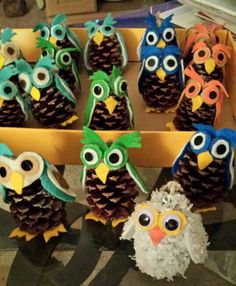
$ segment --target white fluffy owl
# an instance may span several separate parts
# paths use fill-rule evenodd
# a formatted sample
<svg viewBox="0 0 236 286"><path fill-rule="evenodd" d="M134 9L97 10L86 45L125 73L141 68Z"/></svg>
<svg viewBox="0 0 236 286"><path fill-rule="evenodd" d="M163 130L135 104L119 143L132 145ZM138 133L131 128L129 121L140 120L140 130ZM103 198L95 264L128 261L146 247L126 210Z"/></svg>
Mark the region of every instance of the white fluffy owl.
<svg viewBox="0 0 236 286"><path fill-rule="evenodd" d="M173 276L180 275L184 276L185 272L189 265L191 260L195 263L204 263L207 257L208 237L203 226L201 216L191 211L192 206L184 194L181 194L182 188L177 182L171 181L164 186L158 191L152 192L151 200L141 204L136 205L135 210L126 223L125 223L121 239L134 240L135 257L136 264L142 272L158 279L162 279L173 280Z"/></svg>

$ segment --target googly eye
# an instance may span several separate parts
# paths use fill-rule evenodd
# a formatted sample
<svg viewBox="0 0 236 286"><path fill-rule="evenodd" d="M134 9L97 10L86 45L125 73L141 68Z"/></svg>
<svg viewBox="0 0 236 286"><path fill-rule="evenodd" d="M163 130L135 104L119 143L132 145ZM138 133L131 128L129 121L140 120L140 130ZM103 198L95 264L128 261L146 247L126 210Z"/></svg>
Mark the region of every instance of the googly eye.
<svg viewBox="0 0 236 286"><path fill-rule="evenodd" d="M203 101L208 104L211 105L216 103L219 99L220 95L220 91L216 86L212 86L212 87L205 88L202 94Z"/></svg>
<svg viewBox="0 0 236 286"><path fill-rule="evenodd" d="M218 159L224 159L228 155L230 151L230 147L228 142L223 139L220 139L218 140L214 143L212 147L211 152L213 156L214 157Z"/></svg>
<svg viewBox="0 0 236 286"><path fill-rule="evenodd" d="M40 37L46 40L48 40L50 35L50 31L48 27L44 27L41 29L40 36Z"/></svg>
<svg viewBox="0 0 236 286"><path fill-rule="evenodd" d="M175 71L178 65L177 59L172 55L168 55L170 56L166 56L163 61L163 65L164 69L170 72L174 71L174 69Z"/></svg>
<svg viewBox="0 0 236 286"><path fill-rule="evenodd" d="M96 97L98 99L102 98L104 94L104 89L102 85L100 84L96 84L95 86L94 84L93 91L94 97Z"/></svg>
<svg viewBox="0 0 236 286"><path fill-rule="evenodd" d="M33 80L37 86L42 87L46 86L50 81L51 79L49 72L46 68L40 67L36 69L33 73Z"/></svg>
<svg viewBox="0 0 236 286"><path fill-rule="evenodd" d="M20 52L18 47L17 47L12 43L8 43L4 45L4 53L7 57L8 58L13 59L17 59L19 56Z"/></svg>
<svg viewBox="0 0 236 286"><path fill-rule="evenodd" d="M154 214L152 210L147 208L143 208L141 209L140 209L137 215L137 220L140 227L141 225L141 228L149 228L153 225L154 221Z"/></svg>
<svg viewBox="0 0 236 286"><path fill-rule="evenodd" d="M198 150L202 149L205 145L206 141L206 136L205 134L201 132L196 132L198 133L194 134L190 141L190 143L191 145L194 150Z"/></svg>
<svg viewBox="0 0 236 286"><path fill-rule="evenodd" d="M114 149L108 154L107 159L109 162L109 164L115 167L115 166L119 166L123 161L124 158L122 153L121 150L117 149Z"/></svg>
<svg viewBox="0 0 236 286"><path fill-rule="evenodd" d="M30 88L31 84L30 79L28 75L24 73L21 73L19 76L19 81L20 85L24 91L28 92Z"/></svg>
<svg viewBox="0 0 236 286"><path fill-rule="evenodd" d="M65 28L61 25L57 24L59 25L54 25L51 29L51 34L55 39L60 41L64 40L66 33L66 32Z"/></svg>
<svg viewBox="0 0 236 286"><path fill-rule="evenodd" d="M63 53L62 57L61 55L61 60L62 64L66 65L70 65L72 61L72 59L69 53L67 52L65 53Z"/></svg>
<svg viewBox="0 0 236 286"><path fill-rule="evenodd" d="M98 163L99 159L99 155L97 151L98 150L96 150L92 148L87 147L82 150L82 159L86 165L91 166L91 167L96 165Z"/></svg>
<svg viewBox="0 0 236 286"><path fill-rule="evenodd" d="M164 41L168 43L172 41L173 40L175 36L175 32L173 28L166 28L163 32L163 37Z"/></svg>
<svg viewBox="0 0 236 286"><path fill-rule="evenodd" d="M146 36L146 40L147 44L153 46L151 45L156 45L158 40L157 34L155 32L151 31L149 32L148 32Z"/></svg>
<svg viewBox="0 0 236 286"><path fill-rule="evenodd" d="M223 51L222 51L217 50L213 52L213 58L218 66L222 67L226 64L227 60L227 57Z"/></svg>
<svg viewBox="0 0 236 286"><path fill-rule="evenodd" d="M194 61L197 64L201 64L205 62L209 57L210 59L211 53L211 52L209 48L206 47L200 48L194 52L194 57L193 55Z"/></svg>
<svg viewBox="0 0 236 286"><path fill-rule="evenodd" d="M151 56L147 58L145 62L145 67L148 71L152 72L157 70L159 62L158 58L155 56Z"/></svg>
<svg viewBox="0 0 236 286"><path fill-rule="evenodd" d="M181 227L181 221L180 217L179 217L175 214L171 215L167 215L166 218L165 216L162 222L163 227L168 231L175 231L179 228Z"/></svg>
<svg viewBox="0 0 236 286"><path fill-rule="evenodd" d="M185 94L188 98L192 98L199 94L201 90L201 84L198 82L194 80L190 80L190 81L187 85L183 92L185 93Z"/></svg>

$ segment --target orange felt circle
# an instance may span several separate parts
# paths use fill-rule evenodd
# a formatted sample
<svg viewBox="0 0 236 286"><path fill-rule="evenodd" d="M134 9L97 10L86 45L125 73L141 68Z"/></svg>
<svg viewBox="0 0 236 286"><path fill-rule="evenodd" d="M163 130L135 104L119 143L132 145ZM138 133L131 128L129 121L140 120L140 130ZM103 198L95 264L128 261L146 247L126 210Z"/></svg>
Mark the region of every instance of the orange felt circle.
<svg viewBox="0 0 236 286"><path fill-rule="evenodd" d="M213 58L217 65L221 67L222 67L226 64L227 60L227 56L226 55L223 51L217 50L213 52Z"/></svg>
<svg viewBox="0 0 236 286"><path fill-rule="evenodd" d="M205 88L202 93L202 97L203 101L209 105L213 105L214 104L219 100L220 94L220 90L215 86L210 86L206 88Z"/></svg>
<svg viewBox="0 0 236 286"><path fill-rule="evenodd" d="M183 92L186 96L186 97L191 98L192 98L199 94L201 90L201 85L198 81L194 80L190 80L186 87L185 88Z"/></svg>
<svg viewBox="0 0 236 286"><path fill-rule="evenodd" d="M194 54L193 59L194 57L194 62L197 64L201 64L205 62L206 62L207 59L210 58L211 54L211 52L209 48L207 47L202 47L198 49L194 52Z"/></svg>

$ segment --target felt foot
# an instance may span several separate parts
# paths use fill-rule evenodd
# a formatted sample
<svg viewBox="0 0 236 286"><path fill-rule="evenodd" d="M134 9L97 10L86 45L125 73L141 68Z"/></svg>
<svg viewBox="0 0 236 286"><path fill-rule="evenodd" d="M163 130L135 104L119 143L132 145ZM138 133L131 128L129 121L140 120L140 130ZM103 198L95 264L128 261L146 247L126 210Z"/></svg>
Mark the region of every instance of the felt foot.
<svg viewBox="0 0 236 286"><path fill-rule="evenodd" d="M68 120L67 120L62 123L61 122L61 126L65 127L66 126L71 124L77 120L78 120L79 117L76 115L71 116Z"/></svg>
<svg viewBox="0 0 236 286"><path fill-rule="evenodd" d="M213 207L205 208L198 209L194 212L197 213L203 213L211 211L216 211L216 207L214 205Z"/></svg>
<svg viewBox="0 0 236 286"><path fill-rule="evenodd" d="M102 217L100 217L96 215L92 212L89 212L85 217L86 220L93 220L97 222L100 222L105 225L106 224L108 220Z"/></svg>
<svg viewBox="0 0 236 286"><path fill-rule="evenodd" d="M177 130L174 125L172 121L170 123L169 121L166 125L167 128L171 131L177 131Z"/></svg>
<svg viewBox="0 0 236 286"><path fill-rule="evenodd" d="M125 219L113 219L112 222L112 227L115 227L121 223L122 223L128 220L128 218L123 218Z"/></svg>
<svg viewBox="0 0 236 286"><path fill-rule="evenodd" d="M165 113L174 113L176 111L177 107L175 106L170 108L166 110L165 109Z"/></svg>
<svg viewBox="0 0 236 286"><path fill-rule="evenodd" d="M161 113L161 111L159 109L151 107L146 107L145 110L146 113Z"/></svg>
<svg viewBox="0 0 236 286"><path fill-rule="evenodd" d="M21 229L17 227L17 228L13 230L9 236L9 238L19 237L20 238L25 236L26 241L30 241L31 240L38 235L36 234L33 235L25 231L19 230Z"/></svg>
<svg viewBox="0 0 236 286"><path fill-rule="evenodd" d="M67 231L62 223L60 224L56 227L52 228L48 230L43 233L44 239L46 243L53 237L57 237L61 231L63 233L67 232Z"/></svg>

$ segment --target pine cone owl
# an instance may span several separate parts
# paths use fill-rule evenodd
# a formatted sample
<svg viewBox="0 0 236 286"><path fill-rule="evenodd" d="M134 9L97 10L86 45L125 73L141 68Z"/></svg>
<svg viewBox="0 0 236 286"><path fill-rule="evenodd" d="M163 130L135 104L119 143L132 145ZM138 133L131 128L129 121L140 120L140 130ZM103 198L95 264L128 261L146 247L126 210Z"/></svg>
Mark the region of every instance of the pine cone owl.
<svg viewBox="0 0 236 286"><path fill-rule="evenodd" d="M180 49L175 46L168 46L162 49L152 46L146 47L144 46L142 50L141 57L142 62L139 74L138 85L139 91L143 98L146 104L149 108L145 109L149 112L167 112L174 108L177 104L181 94L184 82L184 77L182 60L180 60Z"/></svg>
<svg viewBox="0 0 236 286"><path fill-rule="evenodd" d="M114 28L115 21L110 12L104 20L102 25L98 25L98 21L93 22L89 21L85 23L85 27L87 31L89 40L86 44L84 52L84 61L86 69L91 72L102 70L110 74L114 65L115 66L125 69L128 62L128 57L126 47L122 36L119 31Z"/></svg>
<svg viewBox="0 0 236 286"><path fill-rule="evenodd" d="M89 98L85 112L84 125L96 130L126 130L134 127L133 118L133 113L129 98L128 96L127 83L121 73L120 69L114 66L111 77L102 71L98 71L93 74L90 78L92 81Z"/></svg>
<svg viewBox="0 0 236 286"><path fill-rule="evenodd" d="M0 126L11 127L19 127L25 124L29 117L29 109L16 84L14 78L18 75L18 70L12 64L4 67L0 70Z"/></svg>
<svg viewBox="0 0 236 286"><path fill-rule="evenodd" d="M55 16L50 25L46 23L40 23L36 25L33 29L34 32L39 31L40 35L39 39L49 40L57 49L64 49L71 48L74 50L69 53L74 60L77 65L79 64L80 57L82 50L79 39L77 36L65 23L67 20L66 15L62 13Z"/></svg>
<svg viewBox="0 0 236 286"><path fill-rule="evenodd" d="M158 16L154 16L150 12L145 21L145 23L147 26L145 33L140 42L137 51L137 53L140 59L142 48L145 47L152 46L156 46L159 48L165 48L166 46L173 45L179 47L178 40L175 32L174 27L171 22L173 15L171 15L166 18L161 22Z"/></svg>
<svg viewBox="0 0 236 286"><path fill-rule="evenodd" d="M171 128L183 131L188 131L195 130L193 124L197 123L201 123L211 125L217 128L219 124L223 104L223 100L224 96L229 97L228 93L221 82L214 80L210 80L209 82L205 82L203 78L197 74L191 66L185 69L185 73L190 79L187 84L181 95L176 112L176 115L173 121L173 126L170 124L166 125Z"/></svg>
<svg viewBox="0 0 236 286"><path fill-rule="evenodd" d="M18 227L10 234L10 237L25 237L27 241L32 239L38 235L42 234L47 243L52 237L57 236L61 232L66 232L65 223L66 225L66 214L64 208L66 202L71 202L75 200L76 196L60 173L58 172L56 168L44 159L39 154L32 152L23 152L16 159L10 149L4 144L0 144L0 180L2 191L4 201L10 205L10 211Z"/></svg>
<svg viewBox="0 0 236 286"><path fill-rule="evenodd" d="M83 127L83 133L84 139L81 141L84 145L80 154L81 159L83 166L81 177L82 185L87 193L87 201L91 212L85 218L101 222L105 224L112 220L112 225L113 227L126 220L129 215L133 212L135 203L134 200L138 194L136 187L136 184L144 193L148 192L147 188L142 180L139 176L135 168L129 160L127 148L140 148L141 146L140 140L141 140L140 134L137 132L130 133L122 136L113 142L105 143L98 134L86 127Z"/></svg>
<svg viewBox="0 0 236 286"><path fill-rule="evenodd" d="M236 131L228 129L221 129L216 132L212 126L200 124L195 124L194 127L198 130L192 137L177 157L173 165L172 170L174 177L183 187L186 195L194 205L196 208L209 207L223 199L232 188L234 179L234 149L236 146Z"/></svg>
<svg viewBox="0 0 236 286"><path fill-rule="evenodd" d="M76 100L72 92L64 80L57 75L57 67L54 61L49 55L40 59L33 68L26 62L23 60L17 60L16 65L19 71L19 82L26 93L32 97L32 112L35 118L44 126L54 128L64 127L72 123L78 119L78 117L75 110Z"/></svg>
<svg viewBox="0 0 236 286"><path fill-rule="evenodd" d="M135 253L134 258L139 269L143 272L157 279L162 279L173 280L174 276L180 275L185 278L185 272L189 266L191 259L195 264L204 263L207 257L207 253L208 237L204 229L200 214L192 213L190 202L184 195L178 192L183 191L176 181L169 182L158 191L153 192L150 201L136 205L135 210L126 223L125 223L121 239L133 239Z"/></svg>

